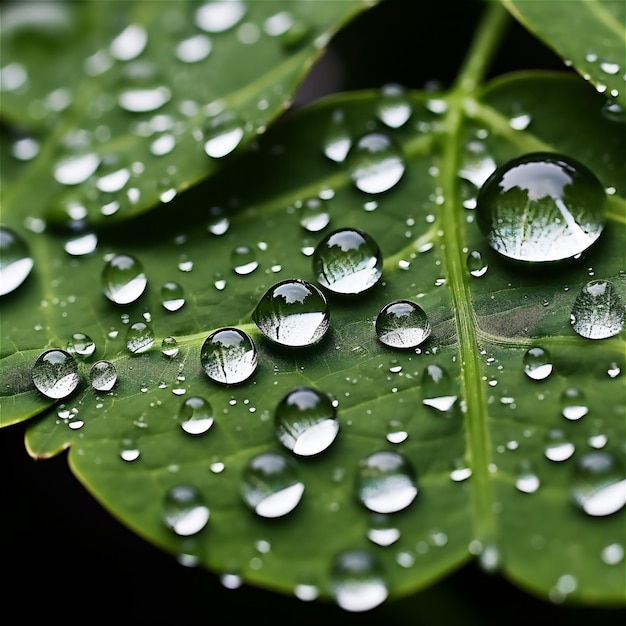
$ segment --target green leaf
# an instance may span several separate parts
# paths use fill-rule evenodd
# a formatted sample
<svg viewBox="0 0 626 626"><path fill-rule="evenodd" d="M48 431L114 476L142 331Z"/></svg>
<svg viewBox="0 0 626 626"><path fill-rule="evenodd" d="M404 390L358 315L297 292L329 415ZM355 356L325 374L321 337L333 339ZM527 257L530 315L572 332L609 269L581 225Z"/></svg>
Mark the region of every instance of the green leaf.
<svg viewBox="0 0 626 626"><path fill-rule="evenodd" d="M336 2L179 2L168 0L157 2L116 1L114 11L108 3L79 2L9 3L2 6L2 116L20 130L4 141L13 144L13 152L28 162L18 181L5 193L4 206L30 206L30 216L63 226L82 206L90 223L107 223L146 211L216 171L232 151L243 148L289 105L301 80L336 29L368 5L359 0ZM41 202L37 191L43 187L47 190L46 204ZM214 136L223 138L216 147Z"/></svg>
<svg viewBox="0 0 626 626"><path fill-rule="evenodd" d="M589 1L585 0L503 0L504 5L514 17L572 66L602 94L626 108L626 76L624 62L626 55L626 9L623 2L608 0Z"/></svg>

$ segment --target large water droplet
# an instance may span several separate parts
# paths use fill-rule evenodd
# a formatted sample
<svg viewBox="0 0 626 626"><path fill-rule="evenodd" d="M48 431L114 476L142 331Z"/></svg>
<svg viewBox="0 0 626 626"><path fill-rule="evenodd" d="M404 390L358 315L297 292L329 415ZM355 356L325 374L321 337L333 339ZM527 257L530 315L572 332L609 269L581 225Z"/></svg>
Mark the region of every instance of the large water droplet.
<svg viewBox="0 0 626 626"><path fill-rule="evenodd" d="M258 263L254 249L246 245L238 245L231 251L231 263L236 274L243 275L250 274L258 268Z"/></svg>
<svg viewBox="0 0 626 626"><path fill-rule="evenodd" d="M73 334L67 344L66 348L69 353L80 358L87 358L91 356L95 353L96 347L95 343L88 335L78 332Z"/></svg>
<svg viewBox="0 0 626 626"><path fill-rule="evenodd" d="M205 340L201 348L200 355L201 364L206 374L212 381L224 384L236 384L248 380L254 372L257 366L257 352L253 340L244 331L230 327L225 327L212 332Z"/></svg>
<svg viewBox="0 0 626 626"><path fill-rule="evenodd" d="M246 12L246 4L241 0L213 0L203 4L196 10L195 17L195 23L201 30L211 33L216 33L225 31L233 27L240 22Z"/></svg>
<svg viewBox="0 0 626 626"><path fill-rule="evenodd" d="M393 83L382 86L379 98L377 109L377 114L380 120L386 125L391 128L399 128L405 124L411 116L412 112L412 108L403 86Z"/></svg>
<svg viewBox="0 0 626 626"><path fill-rule="evenodd" d="M535 346L526 351L523 357L524 372L528 378L538 381L543 380L549 377L553 370L553 366L549 352L541 347Z"/></svg>
<svg viewBox="0 0 626 626"><path fill-rule="evenodd" d="M324 238L317 246L312 256L312 266L314 274L321 285L334 293L349 295L359 294L373 287L381 279L383 259L377 243L367 233L351 228L345 228L334 231Z"/></svg>
<svg viewBox="0 0 626 626"><path fill-rule="evenodd" d="M102 281L104 293L108 299L117 304L128 304L137 300L143 293L147 285L147 279L144 273L142 265L135 257L125 254L118 254L109 259L105 265L102 274Z"/></svg>
<svg viewBox="0 0 626 626"><path fill-rule="evenodd" d="M182 404L179 410L178 417L182 430L187 433L193 435L198 435L207 432L213 424L214 420L212 405L204 398L198 396L194 396L186 399Z"/></svg>
<svg viewBox="0 0 626 626"><path fill-rule="evenodd" d="M299 467L292 459L282 454L274 452L266 452L255 456L248 462L242 477L241 494L245 503L258 515L265 518L274 518L283 516L291 512L299 503L303 494L304 486L299 477Z"/></svg>
<svg viewBox="0 0 626 626"><path fill-rule="evenodd" d="M189 536L194 535L201 531L206 525L210 516L210 512L202 495L197 488L187 485L178 485L169 490L165 495L163 507L163 520L166 526L179 536Z"/></svg>
<svg viewBox="0 0 626 626"><path fill-rule="evenodd" d="M380 564L373 554L360 550L349 550L338 555L333 562L330 574L330 587L332 595L340 608L352 612L361 612L370 610L383 603L388 595L388 591Z"/></svg>
<svg viewBox="0 0 626 626"><path fill-rule="evenodd" d="M101 157L93 151L81 154L68 156L63 158L54 165L53 174L56 181L65 185L77 185L85 182L88 178L94 174L100 163Z"/></svg>
<svg viewBox="0 0 626 626"><path fill-rule="evenodd" d="M400 150L388 135L380 133L371 133L361 137L351 149L347 157L347 163L349 167L352 179L357 189L367 193L374 194L385 192L395 186L402 177L405 171L405 164Z"/></svg>
<svg viewBox="0 0 626 626"><path fill-rule="evenodd" d="M406 508L412 503L418 492L414 468L406 458L394 451L380 451L370 455L360 462L356 482L356 491L359 501L369 510L378 513L393 513Z"/></svg>
<svg viewBox="0 0 626 626"><path fill-rule="evenodd" d="M280 282L271 287L262 297L253 312L252 319L264 335L274 342L284 346L297 347L313 345L321 339L329 328L330 316L327 300L322 292L312 284L306 281L298 279L289 279Z"/></svg>
<svg viewBox="0 0 626 626"><path fill-rule="evenodd" d="M589 408L586 404L585 395L583 391L573 387L568 387L561 393L561 398L562 416L569 420L575 421L583 417L589 412Z"/></svg>
<svg viewBox="0 0 626 626"><path fill-rule="evenodd" d="M532 153L512 160L500 167L490 176L482 187L477 198L477 220L491 247L505 257L525 262L546 262L572 258L584 251L596 241L604 228L606 195L603 187L594 174L582 164L562 155L546 153Z"/></svg>
<svg viewBox="0 0 626 626"><path fill-rule="evenodd" d="M207 155L212 158L218 159L226 156L234 151L240 143L244 134L244 126L240 119L230 112L225 112L212 119L209 124L205 134L205 139L204 150Z"/></svg>
<svg viewBox="0 0 626 626"><path fill-rule="evenodd" d="M180 310L185 304L184 288L178 283L173 281L168 281L161 286L161 304L166 310L172 312Z"/></svg>
<svg viewBox="0 0 626 626"><path fill-rule="evenodd" d="M481 252L475 250L468 253L466 260L467 269L471 276L478 278L484 276L488 269L488 265L485 260Z"/></svg>
<svg viewBox="0 0 626 626"><path fill-rule="evenodd" d="M92 388L97 391L109 391L113 388L117 381L117 371L115 365L109 361L105 360L100 360L92 365L89 375Z"/></svg>
<svg viewBox="0 0 626 626"><path fill-rule="evenodd" d="M572 309L570 320L574 331L581 336L588 339L604 339L618 334L624 328L625 314L625 308L612 283L605 280L594 280L587 283L581 290L577 296Z"/></svg>
<svg viewBox="0 0 626 626"><path fill-rule="evenodd" d="M423 404L442 412L446 412L452 409L457 400L455 384L447 371L441 366L434 364L429 364L424 371L422 386Z"/></svg>
<svg viewBox="0 0 626 626"><path fill-rule="evenodd" d="M345 119L344 111L340 109L334 110L324 137L323 151L326 157L335 162L340 163L344 161L351 147L352 141Z"/></svg>
<svg viewBox="0 0 626 626"><path fill-rule="evenodd" d="M150 325L144 322L135 322L128 327L125 340L126 346L129 352L133 354L139 354L148 351L152 346L154 344L155 338L154 332Z"/></svg>
<svg viewBox="0 0 626 626"><path fill-rule="evenodd" d="M409 349L417 347L427 339L431 332L431 326L425 311L417 304L408 300L396 300L385 305L378 313L375 324L375 330L380 341L390 347L402 349Z"/></svg>
<svg viewBox="0 0 626 626"><path fill-rule="evenodd" d="M33 382L38 391L49 398L58 399L67 397L77 388L79 381L78 364L70 353L61 349L49 349L38 356L32 368L31 374Z"/></svg>
<svg viewBox="0 0 626 626"><path fill-rule="evenodd" d="M274 416L276 433L279 440L287 449L300 456L309 456L318 454L328 448L336 438L339 427L335 408L329 396L313 388L301 387L292 390L283 397L276 407Z"/></svg>
<svg viewBox="0 0 626 626"><path fill-rule="evenodd" d="M3 296L14 291L24 282L31 271L34 263L27 244L19 235L12 230L4 226L0 226L0 296Z"/></svg>
<svg viewBox="0 0 626 626"><path fill-rule="evenodd" d="M605 516L613 514L624 507L626 503L626 480L624 468L613 455L605 451L594 451L587 453L578 459L572 474L572 493L575 503L586 513L591 516Z"/></svg>

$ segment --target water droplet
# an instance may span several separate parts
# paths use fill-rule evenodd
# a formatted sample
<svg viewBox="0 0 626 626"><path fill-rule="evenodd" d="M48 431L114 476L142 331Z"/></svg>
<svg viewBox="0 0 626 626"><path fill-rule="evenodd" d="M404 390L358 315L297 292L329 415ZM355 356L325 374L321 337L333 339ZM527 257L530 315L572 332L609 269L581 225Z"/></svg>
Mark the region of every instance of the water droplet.
<svg viewBox="0 0 626 626"><path fill-rule="evenodd" d="M564 431L557 429L552 429L547 432L546 439L546 446L544 450L545 457L550 460L556 462L561 462L570 458L575 453L575 447L573 443L566 438Z"/></svg>
<svg viewBox="0 0 626 626"><path fill-rule="evenodd" d="M370 610L383 603L388 596L388 592L381 566L373 554L360 550L348 550L339 554L333 562L330 574L330 585L331 593L339 607L349 612L361 612Z"/></svg>
<svg viewBox="0 0 626 626"><path fill-rule="evenodd" d="M67 397L77 388L79 381L78 364L70 353L61 349L49 349L38 356L32 368L31 376L34 384L38 391L49 398L58 399Z"/></svg>
<svg viewBox="0 0 626 626"><path fill-rule="evenodd" d="M471 276L476 277L481 277L485 275L488 269L488 265L485 260L481 252L475 250L470 252L467 256L466 261L467 268Z"/></svg>
<svg viewBox="0 0 626 626"><path fill-rule="evenodd" d="M574 331L579 335L588 339L604 339L618 334L624 328L625 314L625 308L612 283L604 280L594 280L587 283L581 290L577 296L572 309L570 320Z"/></svg>
<svg viewBox="0 0 626 626"><path fill-rule="evenodd" d="M406 508L412 503L418 492L414 468L408 460L397 452L389 451L380 451L370 455L360 462L356 482L356 490L359 501L369 510L378 513L393 513Z"/></svg>
<svg viewBox="0 0 626 626"><path fill-rule="evenodd" d="M65 157L60 160L54 165L53 174L56 181L64 185L77 185L85 182L88 178L94 174L100 164L101 157L93 151L81 154L74 154Z"/></svg>
<svg viewBox="0 0 626 626"><path fill-rule="evenodd" d="M335 109L332 114L324 139L323 151L326 157L335 162L340 163L344 161L352 145L352 140L346 124L344 111L340 109Z"/></svg>
<svg viewBox="0 0 626 626"><path fill-rule="evenodd" d="M620 123L624 123L626 120L626 109L622 106L616 102L611 101L607 101L602 108L602 113L606 119L615 122Z"/></svg>
<svg viewBox="0 0 626 626"><path fill-rule="evenodd" d="M457 396L454 382L447 371L442 367L435 364L430 364L425 368L422 386L423 399L422 401L424 405L429 406L441 412L446 412L451 410L457 400Z"/></svg>
<svg viewBox="0 0 626 626"><path fill-rule="evenodd" d="M127 61L134 59L140 55L146 47L148 36L146 29L141 25L131 24L124 29L112 42L109 49L111 56L118 60Z"/></svg>
<svg viewBox="0 0 626 626"><path fill-rule="evenodd" d="M169 101L171 97L171 92L168 87L161 85L151 87L133 88L126 88L119 93L118 102L121 108L132 113L150 112L159 109Z"/></svg>
<svg viewBox="0 0 626 626"><path fill-rule="evenodd" d="M250 274L258 268L258 263L254 249L246 245L238 245L231 251L231 263L236 274L243 275Z"/></svg>
<svg viewBox="0 0 626 626"><path fill-rule="evenodd" d="M391 83L381 88L377 109L377 114L380 120L386 125L391 128L399 128L405 124L411 116L412 112L412 107L407 97L405 88L399 84Z"/></svg>
<svg viewBox="0 0 626 626"><path fill-rule="evenodd" d="M562 414L566 419L574 421L580 419L590 411L586 403L584 392L576 388L570 387L563 390L561 397Z"/></svg>
<svg viewBox="0 0 626 626"><path fill-rule="evenodd" d="M400 530L393 525L388 515L382 514L373 514L370 523L367 533L368 539L377 545L385 547L394 544L400 537Z"/></svg>
<svg viewBox="0 0 626 626"><path fill-rule="evenodd" d="M528 378L538 381L543 380L549 377L553 370L553 366L550 355L546 349L536 346L527 350L523 357L524 372Z"/></svg>
<svg viewBox="0 0 626 626"><path fill-rule="evenodd" d="M181 61L187 63L195 63L203 60L208 57L212 49L212 42L208 36L202 34L198 34L189 37L179 42L176 47L176 57Z"/></svg>
<svg viewBox="0 0 626 626"><path fill-rule="evenodd" d="M530 124L532 120L531 116L526 113L517 113L509 119L509 124L512 129L517 130L525 130Z"/></svg>
<svg viewBox="0 0 626 626"><path fill-rule="evenodd" d="M257 368L257 352L253 340L244 331L230 327L225 327L212 332L205 340L201 348L200 355L201 364L207 375L214 382L225 384L235 384L243 382L249 379Z"/></svg>
<svg viewBox="0 0 626 626"><path fill-rule="evenodd" d="M105 296L114 303L119 304L128 304L137 300L143 293L147 285L147 279L144 273L142 265L135 257L125 254L118 254L109 259L105 265L102 274L102 282Z"/></svg>
<svg viewBox="0 0 626 626"><path fill-rule="evenodd" d="M179 353L179 350L177 341L174 337L168 336L170 337L166 337L162 340L161 347L162 354L167 357L172 358L176 357Z"/></svg>
<svg viewBox="0 0 626 626"><path fill-rule="evenodd" d="M601 558L604 563L608 565L614 565L619 563L624 560L624 547L618 543L614 543L608 545L603 548L601 554Z"/></svg>
<svg viewBox="0 0 626 626"><path fill-rule="evenodd" d="M220 236L226 233L230 226L230 222L228 218L222 216L218 216L209 223L207 227L210 233L216 236Z"/></svg>
<svg viewBox="0 0 626 626"><path fill-rule="evenodd" d="M214 421L212 405L204 398L198 396L194 396L186 399L182 404L179 410L178 417L182 430L187 433L193 435L204 434L210 429Z"/></svg>
<svg viewBox="0 0 626 626"><path fill-rule="evenodd" d="M336 411L329 396L313 388L299 387L292 390L283 397L276 407L274 416L276 433L279 440L284 446L295 454L301 456L309 456L318 454L327 449L335 439L339 428Z"/></svg>
<svg viewBox="0 0 626 626"><path fill-rule="evenodd" d="M127 462L132 462L136 460L140 457L140 451L135 440L131 438L126 438L121 441L120 458Z"/></svg>
<svg viewBox="0 0 626 626"><path fill-rule="evenodd" d="M155 337L151 326L144 322L135 322L128 327L126 334L125 343L128 351L134 354L139 354L148 351L154 343Z"/></svg>
<svg viewBox="0 0 626 626"><path fill-rule="evenodd" d="M415 348L421 344L430 336L431 326L425 311L417 304L408 300L395 300L383 306L376 318L375 329L379 340L387 346L400 349L410 349Z"/></svg>
<svg viewBox="0 0 626 626"><path fill-rule="evenodd" d="M94 232L87 231L89 232L82 232L76 235L70 237L65 241L64 246L66 253L72 256L84 256L92 253L97 249L98 237Z"/></svg>
<svg viewBox="0 0 626 626"><path fill-rule="evenodd" d="M582 164L562 155L546 153L531 153L507 162L493 173L481 188L477 198L477 220L491 247L503 256L520 261L531 262L547 262L573 258L591 246L599 237L604 227L606 194L601 184L593 173Z"/></svg>
<svg viewBox="0 0 626 626"><path fill-rule="evenodd" d="M299 467L291 458L276 452L267 452L254 456L248 463L244 470L242 478L241 494L245 503L258 515L265 518L275 518L283 516L293 511L300 501L304 491L304 486L299 477Z"/></svg>
<svg viewBox="0 0 626 626"><path fill-rule="evenodd" d="M185 299L183 287L179 283L172 281L168 281L161 286L161 304L166 310L172 312L180 310L185 305Z"/></svg>
<svg viewBox="0 0 626 626"><path fill-rule="evenodd" d="M312 345L320 341L329 328L330 315L326 298L322 292L312 284L306 281L298 279L287 279L274 285L263 295L252 314L252 319L264 335L272 341L281 345L292 347L299 347Z"/></svg>
<svg viewBox="0 0 626 626"><path fill-rule="evenodd" d="M117 371L115 365L109 361L105 360L101 360L94 363L90 369L89 375L92 388L97 391L109 391L113 388L117 381Z"/></svg>
<svg viewBox="0 0 626 626"><path fill-rule="evenodd" d="M626 503L626 481L624 468L613 455L605 451L593 451L587 453L578 459L572 474L572 495L575 503L587 514L591 516L605 516L613 514L624 507Z"/></svg>
<svg viewBox="0 0 626 626"><path fill-rule="evenodd" d="M25 240L12 230L4 226L0 226L0 296L3 296L14 291L24 282L30 273L34 264L33 260L30 255L30 250Z"/></svg>
<svg viewBox="0 0 626 626"><path fill-rule="evenodd" d="M330 216L326 206L326 202L319 198L311 198L303 202L300 208L300 224L307 232L318 232L324 229L330 223Z"/></svg>
<svg viewBox="0 0 626 626"><path fill-rule="evenodd" d="M83 358L87 358L93 355L96 349L96 346L92 339L87 335L83 333L73 333L70 340L68 342L66 348L70 354Z"/></svg>
<svg viewBox="0 0 626 626"><path fill-rule="evenodd" d="M389 136L381 133L371 133L361 137L351 149L347 157L347 161L353 182L358 189L366 193L375 194L384 192L395 186L402 177L405 171L405 164L400 150Z"/></svg>
<svg viewBox="0 0 626 626"><path fill-rule="evenodd" d="M245 3L241 0L214 0L203 4L196 10L195 17L195 23L197 27L206 32L213 33L223 32L230 29L240 22L246 12L246 8Z"/></svg>
<svg viewBox="0 0 626 626"><path fill-rule="evenodd" d="M382 256L377 243L366 233L356 229L346 228L337 230L329 234L317 245L312 256L312 265L314 274L321 285L334 293L350 295L360 294L374 286L380 279L382 275Z"/></svg>
<svg viewBox="0 0 626 626"><path fill-rule="evenodd" d="M218 159L226 156L234 151L240 143L244 134L244 128L243 124L239 118L230 112L225 112L214 117L210 122L206 131L205 136L204 150L207 155L212 158Z"/></svg>
<svg viewBox="0 0 626 626"><path fill-rule="evenodd" d="M179 485L170 489L166 494L163 505L163 520L166 526L179 536L189 536L194 535L201 531L206 525L210 516L210 512L201 493L195 487L187 485Z"/></svg>
<svg viewBox="0 0 626 626"><path fill-rule="evenodd" d="M523 493L533 493L537 491L540 486L540 479L533 471L529 463L525 462L520 464L519 474L516 479L515 485L518 490Z"/></svg>

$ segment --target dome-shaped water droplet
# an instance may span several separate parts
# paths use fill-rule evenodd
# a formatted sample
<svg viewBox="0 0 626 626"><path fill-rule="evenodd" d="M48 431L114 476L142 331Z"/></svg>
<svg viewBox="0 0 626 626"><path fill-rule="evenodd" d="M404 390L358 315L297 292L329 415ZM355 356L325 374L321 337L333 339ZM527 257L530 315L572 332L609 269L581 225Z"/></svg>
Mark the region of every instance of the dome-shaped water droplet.
<svg viewBox="0 0 626 626"><path fill-rule="evenodd" d="M185 296L183 287L179 283L172 281L168 281L161 286L161 304L166 310L172 312L180 310L185 305Z"/></svg>
<svg viewBox="0 0 626 626"><path fill-rule="evenodd" d="M234 248L231 253L231 262L234 272L240 275L246 275L251 273L258 268L258 263L254 249L246 245L239 245Z"/></svg>
<svg viewBox="0 0 626 626"><path fill-rule="evenodd" d="M124 438L121 442L119 455L121 459L127 462L132 462L136 460L140 457L140 451L135 440L131 438Z"/></svg>
<svg viewBox="0 0 626 626"><path fill-rule="evenodd" d="M389 594L381 565L372 553L361 550L349 550L341 553L334 560L330 573L330 590L338 606L347 611L354 612L361 612L371 610L384 602Z"/></svg>
<svg viewBox="0 0 626 626"><path fill-rule="evenodd" d="M179 536L189 536L194 535L201 531L206 525L210 516L210 512L200 491L195 487L188 485L179 485L170 489L165 496L163 506L163 520L166 526Z"/></svg>
<svg viewBox="0 0 626 626"><path fill-rule="evenodd" d="M179 352L178 344L177 340L173 337L169 336L164 338L161 343L161 350L163 355L170 358L173 358L177 356Z"/></svg>
<svg viewBox="0 0 626 626"><path fill-rule="evenodd" d="M330 223L330 216L327 209L326 202L320 198L310 198L303 202L300 208L300 224L307 232L318 232L324 229Z"/></svg>
<svg viewBox="0 0 626 626"><path fill-rule="evenodd" d="M471 276L476 277L481 277L485 275L488 269L488 265L485 260L481 252L475 250L470 252L467 256L466 261L467 268Z"/></svg>
<svg viewBox="0 0 626 626"><path fill-rule="evenodd" d="M385 305L378 314L375 323L375 329L379 340L384 344L392 348L407 349L415 348L421 344L430 336L431 326L425 311L417 304L408 300L395 300Z"/></svg>
<svg viewBox="0 0 626 626"><path fill-rule="evenodd" d="M226 156L234 151L240 143L244 134L244 126L240 119L229 111L218 115L210 121L205 134L205 139L204 150L207 155L212 158L218 159Z"/></svg>
<svg viewBox="0 0 626 626"><path fill-rule="evenodd" d="M95 353L96 347L95 343L88 335L78 332L73 334L67 344L66 348L69 353L78 357L85 359L91 356Z"/></svg>
<svg viewBox="0 0 626 626"><path fill-rule="evenodd" d="M626 503L626 474L623 466L615 456L605 451L591 451L579 458L573 470L572 477L572 494L575 504L590 516L605 516L613 514L624 507Z"/></svg>
<svg viewBox="0 0 626 626"><path fill-rule="evenodd" d="M104 293L108 299L117 304L128 304L137 300L143 293L147 285L147 279L144 273L142 265L139 260L130 255L124 254L119 254L114 256L106 262L102 272L102 281Z"/></svg>
<svg viewBox="0 0 626 626"><path fill-rule="evenodd" d="M179 42L176 47L176 57L181 61L188 63L196 63L203 60L208 57L212 49L212 43L210 38L203 34L195 34Z"/></svg>
<svg viewBox="0 0 626 626"><path fill-rule="evenodd" d="M329 328L330 316L327 300L323 293L311 283L298 279L287 279L274 285L263 295L252 314L252 319L264 335L274 342L284 346L297 347L313 345L321 339Z"/></svg>
<svg viewBox="0 0 626 626"><path fill-rule="evenodd" d="M389 515L383 514L372 514L367 534L368 539L377 545L382 546L389 546L396 542L400 537L400 530L394 526Z"/></svg>
<svg viewBox="0 0 626 626"><path fill-rule="evenodd" d="M0 296L3 296L14 291L24 282L31 271L34 264L27 243L16 233L12 230L4 226L0 226Z"/></svg>
<svg viewBox="0 0 626 626"><path fill-rule="evenodd" d="M187 433L193 435L198 435L206 432L212 427L214 420L212 405L204 398L198 396L194 396L186 399L182 404L179 410L178 417L182 430Z"/></svg>
<svg viewBox="0 0 626 626"><path fill-rule="evenodd" d="M139 56L145 48L148 40L148 34L146 30L142 25L132 24L126 27L112 42L109 49L112 57L118 60L125 61L129 61Z"/></svg>
<svg viewBox="0 0 626 626"><path fill-rule="evenodd" d="M581 163L562 155L547 153L532 153L512 160L498 168L485 182L477 197L477 221L491 247L505 257L526 262L547 262L573 258L591 246L599 237L604 227L606 194L601 184L593 173Z"/></svg>
<svg viewBox="0 0 626 626"><path fill-rule="evenodd" d="M302 497L304 490L304 486L299 477L299 467L292 459L282 454L274 452L266 452L255 456L249 461L244 470L242 478L241 494L244 501L258 516L266 518L274 518L283 516L295 509Z"/></svg>
<svg viewBox="0 0 626 626"><path fill-rule="evenodd" d="M97 391L110 391L115 385L117 381L117 371L115 365L109 361L105 360L100 360L93 364L89 372L90 382L93 389Z"/></svg>
<svg viewBox="0 0 626 626"><path fill-rule="evenodd" d="M626 120L626 109L622 106L616 102L612 101L607 101L603 106L601 110L605 118L613 122L619 123L623 124Z"/></svg>
<svg viewBox="0 0 626 626"><path fill-rule="evenodd" d="M394 451L380 451L370 455L360 462L356 482L356 491L359 501L369 510L378 513L393 513L406 508L412 503L418 492L415 471L412 465L405 457Z"/></svg>
<svg viewBox="0 0 626 626"><path fill-rule="evenodd" d="M457 400L456 386L449 374L443 367L435 364L429 364L424 371L422 384L423 404L442 412L446 412L452 409Z"/></svg>
<svg viewBox="0 0 626 626"><path fill-rule="evenodd" d="M377 116L384 124L391 128L399 128L405 124L411 116L412 112L411 104L407 96L404 87L398 84L390 83L382 87L379 97L377 108Z"/></svg>
<svg viewBox="0 0 626 626"><path fill-rule="evenodd" d="M570 458L575 453L575 445L568 439L563 431L559 429L552 429L547 432L546 439L546 444L544 450L545 457L550 460L556 462L561 462Z"/></svg>
<svg viewBox="0 0 626 626"><path fill-rule="evenodd" d="M577 334L588 339L604 339L618 334L624 327L626 309L612 283L605 280L594 280L587 283L581 290L577 296L572 309L570 319L572 327Z"/></svg>
<svg viewBox="0 0 626 626"><path fill-rule="evenodd" d="M390 137L381 133L371 133L361 137L351 149L346 159L354 185L361 191L372 194L382 193L394 187L402 177L405 171L405 163L401 152Z"/></svg>
<svg viewBox="0 0 626 626"><path fill-rule="evenodd" d="M155 338L154 332L150 325L144 322L135 322L128 327L126 334L125 342L127 350L134 354L139 354L148 351L152 346L154 344Z"/></svg>
<svg viewBox="0 0 626 626"><path fill-rule="evenodd" d="M72 154L61 158L54 166L53 171L53 175L56 181L64 185L77 185L85 182L88 178L94 174L100 164L101 157L94 152L85 152L87 153Z"/></svg>
<svg viewBox="0 0 626 626"><path fill-rule="evenodd" d="M537 491L540 486L540 479L534 472L529 462L522 462L519 466L519 472L516 478L515 486L521 493L533 493Z"/></svg>
<svg viewBox="0 0 626 626"><path fill-rule="evenodd" d="M230 29L240 22L246 12L246 6L243 0L214 0L204 3L195 11L195 23L197 27L206 32L213 33L223 32Z"/></svg>
<svg viewBox="0 0 626 626"><path fill-rule="evenodd" d="M226 327L212 332L205 340L201 348L200 355L201 364L208 377L215 382L225 384L237 384L248 380L256 370L257 364L257 352L254 343L247 333L236 328Z"/></svg>
<svg viewBox="0 0 626 626"><path fill-rule="evenodd" d="M334 231L327 236L317 245L312 256L312 267L314 275L322 286L337 294L354 295L359 294L373 287L381 279L383 259L377 243L367 233L351 228L345 228Z"/></svg>
<svg viewBox="0 0 626 626"><path fill-rule="evenodd" d="M283 397L276 407L274 416L276 433L279 440L287 449L300 456L309 456L319 454L330 446L337 436L339 425L336 414L336 410L329 396L313 388L299 387L292 390Z"/></svg>
<svg viewBox="0 0 626 626"><path fill-rule="evenodd" d="M345 119L345 112L339 108L333 111L328 127L324 136L323 151L326 157L335 162L340 163L344 161L352 145L352 141Z"/></svg>
<svg viewBox="0 0 626 626"><path fill-rule="evenodd" d="M524 372L528 378L538 381L543 380L549 377L553 370L553 366L549 352L541 347L535 346L527 350L523 357Z"/></svg>
<svg viewBox="0 0 626 626"><path fill-rule="evenodd" d="M38 356L32 368L31 375L34 384L38 391L49 398L58 399L67 397L77 388L79 381L78 364L70 353L61 349L49 349Z"/></svg>
<svg viewBox="0 0 626 626"><path fill-rule="evenodd" d="M562 415L567 419L573 421L580 419L589 412L589 407L587 406L584 392L574 387L569 387L564 389L561 395L561 399Z"/></svg>
<svg viewBox="0 0 626 626"><path fill-rule="evenodd" d="M64 243L64 248L67 254L74 256L84 256L92 253L97 249L98 237L96 233L82 229L77 234L69 236Z"/></svg>
<svg viewBox="0 0 626 626"><path fill-rule="evenodd" d="M118 100L120 107L126 111L134 113L149 112L157 110L167 103L171 98L171 92L169 88L163 85L155 85L157 86L131 88L127 87L122 90L119 95Z"/></svg>

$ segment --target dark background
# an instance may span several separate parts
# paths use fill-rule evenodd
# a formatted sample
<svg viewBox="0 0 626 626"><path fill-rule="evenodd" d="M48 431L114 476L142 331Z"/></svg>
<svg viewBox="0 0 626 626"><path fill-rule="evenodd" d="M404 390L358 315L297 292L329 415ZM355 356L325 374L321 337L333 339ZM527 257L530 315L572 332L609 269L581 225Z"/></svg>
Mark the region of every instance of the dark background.
<svg viewBox="0 0 626 626"><path fill-rule="evenodd" d="M23 423L0 431L1 528L0 565L2 573L0 609L3 624L62 619L65 624L99 623L111 619L123 624L237 624L247 622L308 625L330 620L346 625L487 626L498 624L558 623L579 626L595 623L610 626L625 624L626 610L553 605L521 591L498 575L488 575L472 562L424 592L362 614L347 613L330 604L312 603L245 586L232 590L224 588L214 573L182 566L175 559L137 537L108 514L75 479L68 468L64 454L50 460L34 461L25 453ZM454 79L484 5L476 0L423 2L414 0L387 0L362 15L339 34L322 60L315 66L296 99L297 105L335 91L377 87L393 81L418 90L433 80L445 88ZM538 68L567 70L555 55L513 22L489 76L514 70Z"/></svg>

